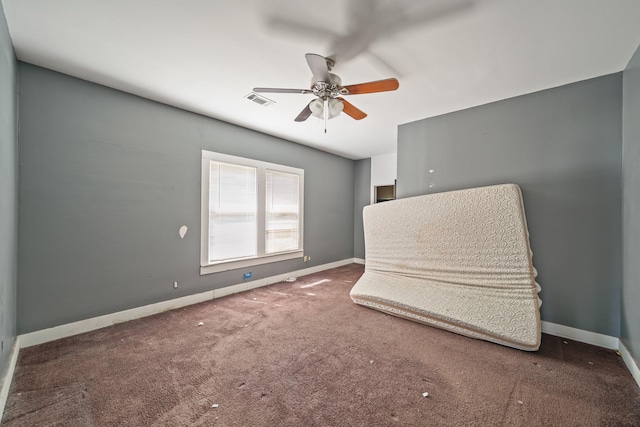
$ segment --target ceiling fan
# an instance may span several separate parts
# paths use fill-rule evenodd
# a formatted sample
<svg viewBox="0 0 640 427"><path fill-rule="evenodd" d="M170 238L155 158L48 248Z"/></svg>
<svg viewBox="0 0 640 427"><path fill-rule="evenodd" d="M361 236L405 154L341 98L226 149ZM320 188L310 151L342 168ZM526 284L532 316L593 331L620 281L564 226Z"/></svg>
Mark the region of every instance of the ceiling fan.
<svg viewBox="0 0 640 427"><path fill-rule="evenodd" d="M267 24L270 29L287 37L304 38L318 43L330 41L327 50L331 53L328 57L342 64L362 55L374 65L390 71L397 77L401 72L376 51L375 42L399 35L413 28L422 27L431 23L454 18L473 9L481 0L340 0L338 13L345 16L343 31L336 31L336 23L332 20L327 21L299 20L300 15L298 10L290 14L280 8L272 8L273 14L267 14ZM315 8L314 4L310 3L308 7ZM313 8L307 12L312 14ZM324 5L326 10L330 5Z"/></svg>
<svg viewBox="0 0 640 427"><path fill-rule="evenodd" d="M342 97L348 95L363 94L398 90L399 84L397 79L393 78L357 84L343 86L340 77L330 72L335 63L331 58L326 58L317 54L307 53L305 57L313 75L312 83L310 89L265 88L259 87L252 89L257 93L283 93L312 94L316 96L300 113L294 120L301 123L313 115L325 120L325 134L327 120L336 117L343 112L358 121L368 116Z"/></svg>

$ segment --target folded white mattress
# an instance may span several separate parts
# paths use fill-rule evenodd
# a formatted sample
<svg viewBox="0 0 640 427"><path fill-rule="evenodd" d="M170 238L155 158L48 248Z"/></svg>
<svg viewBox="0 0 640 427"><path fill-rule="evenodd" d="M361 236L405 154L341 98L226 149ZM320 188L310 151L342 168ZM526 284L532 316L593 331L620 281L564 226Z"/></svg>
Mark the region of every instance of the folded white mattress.
<svg viewBox="0 0 640 427"><path fill-rule="evenodd" d="M520 189L515 183L426 195L366 206L363 212L366 256L365 272L349 293L353 301L365 306L471 337L489 341L523 350L538 350L540 343L539 285L534 281L537 273L533 266L527 226Z"/></svg>

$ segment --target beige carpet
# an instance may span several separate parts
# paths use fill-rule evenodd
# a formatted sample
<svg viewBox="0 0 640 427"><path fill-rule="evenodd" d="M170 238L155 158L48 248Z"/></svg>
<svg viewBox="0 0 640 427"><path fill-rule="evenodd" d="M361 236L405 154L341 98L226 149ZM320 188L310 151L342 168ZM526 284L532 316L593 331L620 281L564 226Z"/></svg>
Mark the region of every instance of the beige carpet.
<svg viewBox="0 0 640 427"><path fill-rule="evenodd" d="M349 291L364 270L361 265L351 265L274 285L22 350L2 421L7 426L475 426L640 426L640 390L615 352L543 334L539 352L525 352L439 330L356 305L349 299Z"/></svg>

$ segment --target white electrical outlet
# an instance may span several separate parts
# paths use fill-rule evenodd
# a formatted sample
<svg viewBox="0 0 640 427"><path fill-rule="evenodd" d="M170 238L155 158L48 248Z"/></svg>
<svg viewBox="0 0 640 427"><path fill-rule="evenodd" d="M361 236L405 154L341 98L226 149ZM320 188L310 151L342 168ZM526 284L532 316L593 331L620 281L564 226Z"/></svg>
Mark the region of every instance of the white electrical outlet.
<svg viewBox="0 0 640 427"><path fill-rule="evenodd" d="M173 284L174 289L177 289L178 287L178 281L174 281Z"/></svg>

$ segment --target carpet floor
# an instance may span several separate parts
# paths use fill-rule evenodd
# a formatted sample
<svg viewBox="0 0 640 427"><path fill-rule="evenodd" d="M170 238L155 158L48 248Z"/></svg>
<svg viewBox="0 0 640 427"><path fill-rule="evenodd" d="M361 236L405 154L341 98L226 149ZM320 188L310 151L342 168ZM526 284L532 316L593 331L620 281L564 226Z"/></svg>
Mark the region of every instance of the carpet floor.
<svg viewBox="0 0 640 427"><path fill-rule="evenodd" d="M21 350L1 424L7 426L433 426L640 426L640 390L616 352L544 334L539 352L525 352L439 330L356 305L349 298L350 289L363 272L363 266L354 264L323 272L140 319Z"/></svg>

